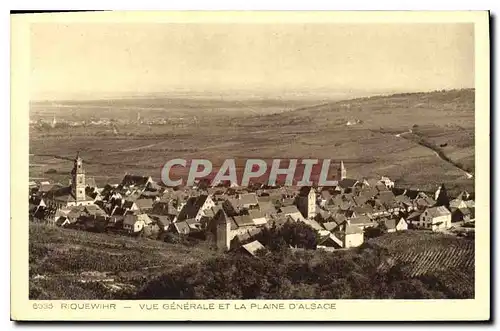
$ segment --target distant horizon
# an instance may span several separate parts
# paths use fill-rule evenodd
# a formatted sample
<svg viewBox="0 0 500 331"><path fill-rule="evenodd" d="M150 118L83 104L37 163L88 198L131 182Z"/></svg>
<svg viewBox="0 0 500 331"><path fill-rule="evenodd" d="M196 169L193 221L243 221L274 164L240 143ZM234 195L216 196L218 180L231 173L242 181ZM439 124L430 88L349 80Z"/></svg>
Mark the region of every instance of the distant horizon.
<svg viewBox="0 0 500 331"><path fill-rule="evenodd" d="M309 99L316 100L327 100L338 101L375 96L389 96L394 94L407 93L429 93L442 90L446 91L475 89L475 87L461 87L457 88L448 88L424 90L390 89L365 90L361 89L352 89L344 90L334 89L296 90L288 89L284 91L275 90L247 89L243 88L237 89L214 90L210 91L192 90L181 88L164 91L139 93L127 92L105 93L82 93L62 98L50 97L30 99L30 102L60 102L83 101L115 100L136 99L146 98L197 99L214 100L218 99L225 100L305 100Z"/></svg>

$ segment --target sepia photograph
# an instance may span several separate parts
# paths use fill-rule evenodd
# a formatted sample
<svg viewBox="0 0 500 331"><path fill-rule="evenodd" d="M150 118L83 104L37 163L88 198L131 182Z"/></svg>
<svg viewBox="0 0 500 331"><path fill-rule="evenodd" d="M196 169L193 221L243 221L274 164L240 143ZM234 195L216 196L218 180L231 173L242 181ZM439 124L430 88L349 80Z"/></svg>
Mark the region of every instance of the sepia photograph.
<svg viewBox="0 0 500 331"><path fill-rule="evenodd" d="M293 310L334 309L331 302L341 305L343 300L449 300L470 301L478 298L478 279L490 281L478 272L476 233L484 239L481 252L489 255L489 216L489 175L475 166L490 159L478 160L478 148L489 148L489 136L488 75L478 79L478 37L478 18L488 27L488 12L458 18L404 19L350 20L265 19L251 20L260 14L247 12L239 19L178 20L118 19L84 20L99 13L80 13L77 20L66 14L31 14L41 18L26 25L25 82L22 101L27 105L26 156L27 177L18 182L28 194L23 200L28 266L27 300L40 303L39 310L52 309L52 300L70 300L59 309L84 309L97 299L107 308L105 301L169 300L164 310L207 309L203 300L251 300L252 309L281 309L279 300L294 300ZM477 116L484 116L480 128Z"/></svg>

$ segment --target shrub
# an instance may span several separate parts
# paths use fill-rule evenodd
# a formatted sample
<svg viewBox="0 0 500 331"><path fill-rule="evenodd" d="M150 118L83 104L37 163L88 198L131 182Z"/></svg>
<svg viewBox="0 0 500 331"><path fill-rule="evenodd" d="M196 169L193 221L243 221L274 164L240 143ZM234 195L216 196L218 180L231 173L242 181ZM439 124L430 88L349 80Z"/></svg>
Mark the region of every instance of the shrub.
<svg viewBox="0 0 500 331"><path fill-rule="evenodd" d="M264 246L273 251L279 251L291 247L310 249L316 249L318 233L310 226L302 222L295 222L287 221L282 227L272 226L274 227L264 229L259 233L245 242L256 240L260 241Z"/></svg>
<svg viewBox="0 0 500 331"><path fill-rule="evenodd" d="M357 250L330 253L318 251L297 251L285 250L263 256L253 257L237 253L232 253L200 263L186 266L181 269L165 274L150 282L140 289L133 299L304 299L379 298L441 298L454 293L449 291L445 293L442 288L434 286L419 279L409 279L404 272L406 266L397 264L389 268L382 268L387 262L386 250L369 244Z"/></svg>

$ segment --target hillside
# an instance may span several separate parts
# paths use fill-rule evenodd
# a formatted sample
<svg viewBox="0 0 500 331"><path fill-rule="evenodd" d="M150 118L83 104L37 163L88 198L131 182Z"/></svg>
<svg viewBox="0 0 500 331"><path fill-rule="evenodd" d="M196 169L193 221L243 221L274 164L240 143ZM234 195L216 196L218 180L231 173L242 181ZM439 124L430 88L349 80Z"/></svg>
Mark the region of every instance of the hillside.
<svg viewBox="0 0 500 331"><path fill-rule="evenodd" d="M267 134L271 131L287 134L297 154L342 159L349 163L348 171L355 176L390 175L400 186L409 186L426 190L433 190L439 182L450 183L451 193L458 193L460 188L474 191L474 176L475 148L474 131L475 92L472 88L461 90L439 91L424 93L409 93L370 97L327 103L311 107L305 107L289 112L249 118L239 125L246 128L257 128L263 134Z"/></svg>
<svg viewBox="0 0 500 331"><path fill-rule="evenodd" d="M475 89L463 89L461 90L448 90L429 92L395 94L391 95L383 95L339 101L325 103L310 107L302 107L290 112L254 117L254 121L247 120L243 125L250 126L254 124L262 124L261 120L270 120L269 124L290 125L302 123L311 123L318 127L328 127L346 124L348 120L359 119L363 121L363 128L377 129L386 127L390 127L394 130L407 128L415 123L422 124L446 125L451 121L463 124L464 127L474 127L474 121L470 122L470 115L474 113L475 97ZM449 119L448 115L453 115L453 119Z"/></svg>
<svg viewBox="0 0 500 331"><path fill-rule="evenodd" d="M401 263L405 265L403 272L409 277L431 278L435 277L439 278L441 282L445 282L448 286L458 293L474 293L475 255L474 240L436 233L413 231L389 234L370 240L369 243L385 248L397 263Z"/></svg>
<svg viewBox="0 0 500 331"><path fill-rule="evenodd" d="M121 235L114 235L66 229L38 224L30 223L29 241L30 299L96 299L111 298L115 296L117 292L128 291L133 291L156 275L173 270L187 264L194 263L213 257L216 253L203 244L193 247L180 244L171 244L156 240L128 237Z"/></svg>
<svg viewBox="0 0 500 331"><path fill-rule="evenodd" d="M298 299L459 299L474 297L474 262L462 264L458 262L445 263L444 259L431 262L425 252L430 251L433 255L437 255L437 250L450 243L451 239L423 232L398 236L389 235L354 249L327 252L319 250L292 250L286 247L278 250L268 247L272 251L267 254L263 252L256 258L236 253L226 255L166 273L146 284L133 298L140 299L152 298L157 299ZM455 253L461 257L456 260L469 260L472 245L455 248ZM409 243L402 251L416 250L421 252L408 258L399 254L400 237L404 237L403 243ZM422 250L415 245L426 243ZM428 267L422 271L421 265Z"/></svg>
<svg viewBox="0 0 500 331"><path fill-rule="evenodd" d="M389 234L373 239L356 249L336 251L332 253L311 250L295 252L288 250L273 253L258 259L235 253L220 255L209 249L205 242L201 242L196 245L170 244L153 240L64 229L37 224L30 224L29 264L30 268L30 299L70 299L211 298L283 298L472 298L474 294L474 241L434 233L410 231L406 233Z"/></svg>
<svg viewBox="0 0 500 331"><path fill-rule="evenodd" d="M46 178L66 182L71 164L57 157L72 157L80 150L88 166L87 173L102 184L110 181L118 182L125 172L148 174L159 180L161 167L170 158L209 158L217 167L227 158L329 158L336 161L343 160L346 165L349 177L375 177L387 175L396 181L396 185L429 191L435 190L440 183L446 183L449 193L456 194L463 190L474 192L474 127L474 89L423 93L414 93L380 96L325 103L319 99L316 106L300 106L295 110L270 114L232 116L230 112L222 112L220 116L210 116L195 123L191 120L181 125L118 125L116 134L111 127L91 127L43 129L30 129L30 176L37 179ZM169 113L162 109L154 111L167 118ZM56 174L46 174L47 169L56 169ZM80 112L80 106L73 104L74 112ZM205 107L202 103L197 111L201 114Z"/></svg>

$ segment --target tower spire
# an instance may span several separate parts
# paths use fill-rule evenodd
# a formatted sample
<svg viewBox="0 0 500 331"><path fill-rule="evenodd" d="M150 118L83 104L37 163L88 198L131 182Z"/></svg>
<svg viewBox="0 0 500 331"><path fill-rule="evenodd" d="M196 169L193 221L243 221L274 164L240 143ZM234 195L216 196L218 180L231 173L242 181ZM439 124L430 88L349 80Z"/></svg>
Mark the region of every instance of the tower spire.
<svg viewBox="0 0 500 331"><path fill-rule="evenodd" d="M347 177L345 165L344 167L343 159L342 161L341 159L337 174L337 177L339 181L345 179Z"/></svg>
<svg viewBox="0 0 500 331"><path fill-rule="evenodd" d="M72 182L71 189L77 203L84 201L86 197L85 194L85 189L86 185L85 180L85 172L83 168L83 161L80 156L78 150L76 157L74 161L74 166L72 172Z"/></svg>

